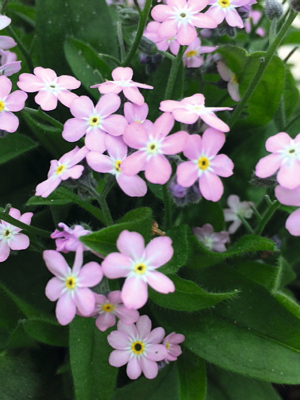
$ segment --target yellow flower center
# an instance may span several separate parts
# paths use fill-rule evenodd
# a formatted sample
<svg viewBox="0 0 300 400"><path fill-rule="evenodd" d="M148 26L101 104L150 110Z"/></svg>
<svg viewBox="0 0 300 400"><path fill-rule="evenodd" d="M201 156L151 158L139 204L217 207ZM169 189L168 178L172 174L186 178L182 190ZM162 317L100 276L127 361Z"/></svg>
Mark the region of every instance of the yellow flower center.
<svg viewBox="0 0 300 400"><path fill-rule="evenodd" d="M209 166L209 159L208 161L207 157L200 157L198 160L198 165L199 169L204 170L206 170Z"/></svg>
<svg viewBox="0 0 300 400"><path fill-rule="evenodd" d="M234 73L232 76L232 81L236 86L238 82L237 81L237 77Z"/></svg>
<svg viewBox="0 0 300 400"><path fill-rule="evenodd" d="M111 312L115 309L115 306L112 304L110 303L107 303L103 304L101 308L103 309L101 310L108 313Z"/></svg>
<svg viewBox="0 0 300 400"><path fill-rule="evenodd" d="M121 172L121 167L120 169L121 161L119 160L118 159L115 163L115 167L116 171Z"/></svg>
<svg viewBox="0 0 300 400"><path fill-rule="evenodd" d="M134 268L134 272L138 274L144 274L146 272L147 268L145 264L141 263L139 264L137 264Z"/></svg>
<svg viewBox="0 0 300 400"><path fill-rule="evenodd" d="M5 106L4 102L1 100L0 101L0 112L2 112L4 110Z"/></svg>
<svg viewBox="0 0 300 400"><path fill-rule="evenodd" d="M58 175L62 173L63 173L63 172L65 169L65 165L59 165L61 166L57 167L56 171L56 175Z"/></svg>
<svg viewBox="0 0 300 400"><path fill-rule="evenodd" d="M71 276L67 278L65 282L65 287L66 285L67 289L71 290L75 288L76 284L76 279L72 276Z"/></svg>
<svg viewBox="0 0 300 400"><path fill-rule="evenodd" d="M167 350L169 350L170 346L170 343L167 341L165 345Z"/></svg>
<svg viewBox="0 0 300 400"><path fill-rule="evenodd" d="M230 0L218 0L219 7L220 5L222 8L226 8L230 6Z"/></svg>
<svg viewBox="0 0 300 400"><path fill-rule="evenodd" d="M149 143L147 146L148 153L156 153L158 149L156 144L154 143Z"/></svg>
<svg viewBox="0 0 300 400"><path fill-rule="evenodd" d="M186 57L189 58L193 57L197 55L197 52L195 50L191 50L186 53Z"/></svg>
<svg viewBox="0 0 300 400"><path fill-rule="evenodd" d="M99 126L100 122L101 121L99 117L95 116L91 116L93 117L90 117L89 121L89 125L93 127L98 126Z"/></svg>
<svg viewBox="0 0 300 400"><path fill-rule="evenodd" d="M141 124L141 121L137 119L136 121L135 119L135 122Z"/></svg>
<svg viewBox="0 0 300 400"><path fill-rule="evenodd" d="M8 237L11 233L9 229L6 229L3 235L4 237Z"/></svg>
<svg viewBox="0 0 300 400"><path fill-rule="evenodd" d="M142 344L144 343L140 341L136 341L132 343L131 348L134 354L139 355L143 353L145 348L144 344Z"/></svg>

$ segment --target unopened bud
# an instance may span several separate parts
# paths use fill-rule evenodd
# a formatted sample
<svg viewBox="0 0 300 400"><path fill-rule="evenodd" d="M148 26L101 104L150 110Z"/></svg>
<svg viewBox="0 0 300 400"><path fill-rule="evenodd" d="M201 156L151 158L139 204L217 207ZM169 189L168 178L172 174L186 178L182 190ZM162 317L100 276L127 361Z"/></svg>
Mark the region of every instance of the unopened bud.
<svg viewBox="0 0 300 400"><path fill-rule="evenodd" d="M290 2L291 6L296 12L300 12L300 0L291 0Z"/></svg>
<svg viewBox="0 0 300 400"><path fill-rule="evenodd" d="M141 52L151 56L157 54L157 47L155 43L146 37L144 35L141 40L139 45L139 49Z"/></svg>
<svg viewBox="0 0 300 400"><path fill-rule="evenodd" d="M250 183L250 184L256 187L268 188L273 187L277 184L276 175L273 175L267 178L260 178L255 175L255 173L254 172L251 178Z"/></svg>
<svg viewBox="0 0 300 400"><path fill-rule="evenodd" d="M266 15L269 20L278 19L282 17L283 13L283 9L281 4L275 0L266 0L266 4L265 9Z"/></svg>
<svg viewBox="0 0 300 400"><path fill-rule="evenodd" d="M249 17L250 7L251 9L250 5L244 5L244 6L237 8L237 11L241 18L244 20L248 19Z"/></svg>
<svg viewBox="0 0 300 400"><path fill-rule="evenodd" d="M137 10L130 8L119 6L118 9L119 16L123 26L135 26L138 24L139 20L139 14Z"/></svg>

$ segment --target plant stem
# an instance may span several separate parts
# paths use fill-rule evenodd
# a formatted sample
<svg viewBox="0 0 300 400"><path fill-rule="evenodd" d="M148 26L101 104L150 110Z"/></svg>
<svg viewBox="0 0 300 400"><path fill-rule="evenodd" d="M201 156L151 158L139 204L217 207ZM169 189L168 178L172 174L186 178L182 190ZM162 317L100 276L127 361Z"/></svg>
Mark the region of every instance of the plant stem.
<svg viewBox="0 0 300 400"><path fill-rule="evenodd" d="M98 56L99 58L103 57L104 58L110 59L116 63L118 65L120 65L121 64L119 60L113 56L109 55L110 54L105 54L99 53Z"/></svg>
<svg viewBox="0 0 300 400"><path fill-rule="evenodd" d="M123 38L122 30L122 26L121 21L117 21L117 35L120 51L121 62L123 62L123 61L125 57L125 48Z"/></svg>
<svg viewBox="0 0 300 400"><path fill-rule="evenodd" d="M21 52L22 53L27 64L27 66L30 72L33 71L34 67L31 57L29 53L23 44L21 40L15 32L11 26L9 26L6 28L9 33L16 42Z"/></svg>
<svg viewBox="0 0 300 400"><path fill-rule="evenodd" d="M0 212L0 220L6 221L7 222L12 225L17 227L29 233L31 233L35 235L38 235L43 237L50 238L51 232L38 228L28 225L17 220L6 213L4 212Z"/></svg>
<svg viewBox="0 0 300 400"><path fill-rule="evenodd" d="M248 233L253 234L254 232L254 231L250 225L246 220L245 218L239 215L240 216L238 216L242 223L245 227Z"/></svg>
<svg viewBox="0 0 300 400"><path fill-rule="evenodd" d="M269 45L274 42L275 38L276 38L277 28L277 18L274 18L271 22L269 33Z"/></svg>
<svg viewBox="0 0 300 400"><path fill-rule="evenodd" d="M175 84L178 71L179 68L182 61L182 57L186 47L185 46L181 46L176 57L172 62L172 66L170 72L166 89L165 93L164 100L167 100L171 98Z"/></svg>
<svg viewBox="0 0 300 400"><path fill-rule="evenodd" d="M170 194L168 190L168 184L164 184L166 185L163 185L164 205L165 205L165 228L166 230L170 228L172 224L172 202Z"/></svg>
<svg viewBox="0 0 300 400"><path fill-rule="evenodd" d="M261 221L262 217L257 209L254 205L250 205L250 207L252 210L254 214L259 222Z"/></svg>
<svg viewBox="0 0 300 400"><path fill-rule="evenodd" d="M141 15L142 11L137 0L133 0L138 12L139 12L140 16Z"/></svg>
<svg viewBox="0 0 300 400"><path fill-rule="evenodd" d="M250 99L264 74L272 58L287 32L297 15L297 13L291 10L288 17L283 24L274 41L270 43L267 51L265 57L261 58L261 63L257 71L249 85L242 99L236 108L233 113L229 124L231 129L232 128L240 116L243 110L247 103Z"/></svg>
<svg viewBox="0 0 300 400"><path fill-rule="evenodd" d="M39 110L31 109L33 108L23 107L25 108L21 111L37 116L39 118L44 120L48 122L52 125L56 127L61 130L63 129L63 124L47 114L40 109Z"/></svg>
<svg viewBox="0 0 300 400"><path fill-rule="evenodd" d="M163 51L157 49L157 52L167 58L173 61L174 59L175 61L175 56L174 56L171 54L167 52Z"/></svg>
<svg viewBox="0 0 300 400"><path fill-rule="evenodd" d="M114 224L109 208L106 201L106 196L100 195L97 192L97 195L95 195L96 199L100 205L105 221L106 226L109 226Z"/></svg>
<svg viewBox="0 0 300 400"><path fill-rule="evenodd" d="M295 46L288 54L283 61L285 64L288 62L289 58L293 55L296 50L298 50L299 46Z"/></svg>
<svg viewBox="0 0 300 400"><path fill-rule="evenodd" d="M146 0L144 8L140 15L140 17L137 32L133 43L128 54L127 55L125 59L122 63L122 66L125 67L129 65L138 48L140 42L147 22L150 11L152 4L152 0Z"/></svg>
<svg viewBox="0 0 300 400"><path fill-rule="evenodd" d="M9 0L4 0L2 6L1 10L1 14L4 14L6 6L7 6Z"/></svg>
<svg viewBox="0 0 300 400"><path fill-rule="evenodd" d="M268 208L267 209L263 215L261 220L259 223L255 232L257 235L261 235L266 225L271 218L275 212L280 206L280 204L277 200L273 201L270 200L269 196L265 196L265 198L268 204Z"/></svg>

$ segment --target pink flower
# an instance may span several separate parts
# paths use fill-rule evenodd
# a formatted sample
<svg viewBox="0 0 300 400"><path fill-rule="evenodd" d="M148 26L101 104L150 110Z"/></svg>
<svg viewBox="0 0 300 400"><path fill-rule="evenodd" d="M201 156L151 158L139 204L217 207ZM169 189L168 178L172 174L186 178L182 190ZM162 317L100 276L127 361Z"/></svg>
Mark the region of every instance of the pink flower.
<svg viewBox="0 0 300 400"><path fill-rule="evenodd" d="M121 138L107 136L105 143L109 156L104 155L96 152L89 152L86 157L86 159L90 167L95 171L102 173L108 173L115 175L117 182L120 187L128 196L135 197L141 197L145 195L147 191L147 185L138 175L126 176L123 172L123 163L126 159L127 155L127 147Z"/></svg>
<svg viewBox="0 0 300 400"><path fill-rule="evenodd" d="M165 337L163 341L163 345L166 347L167 353L165 360L168 364L169 361L176 361L178 357L182 352L181 348L178 343L182 343L185 339L185 336L181 334L177 334L173 331L172 333Z"/></svg>
<svg viewBox="0 0 300 400"><path fill-rule="evenodd" d="M141 106L136 105L128 102L127 101L124 105L124 115L129 124L133 123L134 122L141 124L147 129L148 127L150 128L153 124L151 121L146 119L148 114L149 108L147 104L145 103Z"/></svg>
<svg viewBox="0 0 300 400"><path fill-rule="evenodd" d="M8 26L10 25L11 21L11 19L6 16L2 15L0 15L0 30L4 29Z"/></svg>
<svg viewBox="0 0 300 400"><path fill-rule="evenodd" d="M202 28L216 28L217 24L212 18L204 14L200 14L200 11L204 9L208 4L208 0L167 0L167 5L158 5L153 8L151 14L154 20L162 23L158 30L159 35L163 38L167 39L176 35L179 44L184 45L189 45L197 38L197 32L195 27Z"/></svg>
<svg viewBox="0 0 300 400"><path fill-rule="evenodd" d="M234 27L243 28L244 24L242 19L235 8L240 7L249 3L249 0L209 0L208 4L212 6L204 13L212 18L216 21L218 26L225 18L228 26Z"/></svg>
<svg viewBox="0 0 300 400"><path fill-rule="evenodd" d="M11 94L8 94L11 92L12 84L10 80L5 76L0 76L0 129L11 133L15 132L18 128L19 124L19 120L12 112L20 111L24 108L25 102L27 98L27 94L19 90L16 91Z"/></svg>
<svg viewBox="0 0 300 400"><path fill-rule="evenodd" d="M139 150L131 155L122 163L122 170L125 175L132 176L145 169L145 177L150 182L160 184L165 184L169 179L172 172L171 165L164 155L173 155L181 152L183 149L188 136L187 132L181 131L173 134L167 137L174 125L174 119L171 114L165 113L156 120L152 127L146 130L142 125L134 122L128 126L124 133L123 138L126 144L132 148Z"/></svg>
<svg viewBox="0 0 300 400"><path fill-rule="evenodd" d="M121 291L116 290L109 293L107 297L103 295L94 293L96 303L94 313L91 315L97 316L96 325L100 331L104 332L109 328L115 325L117 318L125 324L130 325L136 322L139 318L139 311L132 309L128 309L123 303L121 297Z"/></svg>
<svg viewBox="0 0 300 400"><path fill-rule="evenodd" d="M278 201L283 204L289 206L295 206L300 207L300 186L296 188L291 190L285 188L281 186L277 186L275 189L275 194ZM296 236L300 236L300 208L295 211L291 213L286 222L285 226L291 235Z"/></svg>
<svg viewBox="0 0 300 400"><path fill-rule="evenodd" d="M51 273L55 275L48 283L46 287L45 294L50 301L54 301L58 300L56 307L56 316L60 325L66 325L70 323L76 315L77 309L81 315L88 316L92 313L95 307L95 299L94 294L89 288L97 285L102 280L103 274L101 267L97 262L89 262L82 267L83 259L83 252L80 248L76 253L72 270L59 252L52 250L47 250L43 252L43 257L47 267Z"/></svg>
<svg viewBox="0 0 300 400"><path fill-rule="evenodd" d="M120 253L110 253L104 260L102 264L103 271L106 277L113 279L125 277L126 279L122 289L121 298L126 307L131 308L138 309L146 304L148 296L147 283L155 290L161 293L166 293L173 292L175 289L173 282L167 276L155 270L171 260L173 253L172 240L168 237L160 237L152 239L146 247L142 236L136 232L131 232L124 230L119 236L117 243L117 247Z"/></svg>
<svg viewBox="0 0 300 400"><path fill-rule="evenodd" d="M225 142L225 135L223 133L209 127L204 133L202 138L198 135L190 135L183 154L191 161L181 163L177 169L177 180L179 184L185 187L191 187L199 178L199 188L201 193L204 198L215 202L219 200L223 193L223 186L219 176L224 177L230 177L233 173L232 171L234 166L231 160L224 154L216 155Z"/></svg>
<svg viewBox="0 0 300 400"><path fill-rule="evenodd" d="M86 247L80 242L79 238L88 234L92 232L86 229L80 225L76 225L72 228L70 228L65 224L61 222L57 225L62 229L62 231L56 230L51 234L51 238L55 239L56 246L56 250L60 252L67 253L76 251L80 246L86 251Z"/></svg>
<svg viewBox="0 0 300 400"><path fill-rule="evenodd" d="M125 97L132 102L138 105L144 104L144 98L139 91L138 88L153 89L153 87L148 85L139 83L132 81L133 71L131 68L127 67L126 68L120 67L116 67L112 73L113 81L106 81L106 82L91 86L92 89L98 87L99 92L103 94L111 93L115 93L117 94L123 91Z"/></svg>
<svg viewBox="0 0 300 400"><path fill-rule="evenodd" d="M237 102L241 100L239 93L239 86L237 81L237 77L222 61L218 61L220 62L217 62L217 69L221 77L224 81L228 82L227 88L230 96L233 100Z"/></svg>
<svg viewBox="0 0 300 400"><path fill-rule="evenodd" d="M81 149L76 146L73 150L65 154L58 160L52 160L51 163L50 169L48 173L48 179L37 186L35 195L38 196L47 197L58 187L61 182L70 178L74 179L78 179L82 174L84 167L77 164L84 159L89 150L85 147L82 147Z"/></svg>
<svg viewBox="0 0 300 400"><path fill-rule="evenodd" d="M130 379L136 379L141 375L142 371L147 379L154 379L158 373L158 368L157 361L161 361L166 357L167 353L166 347L164 345L160 344L163 339L165 332L163 328L156 328L151 331L151 321L148 316L144 315L139 318L136 324L128 325L125 324L121 321L119 321L117 326L118 330L110 333L107 338L109 344L115 349L110 355L109 360L109 364L115 367L120 367L127 364L127 374Z"/></svg>
<svg viewBox="0 0 300 400"><path fill-rule="evenodd" d="M208 250L212 251L221 252L225 252L226 250L225 244L230 242L229 241L229 233L225 231L218 232L214 232L213 226L209 224L202 225L204 226L202 227L197 227L192 230L194 234L197 238Z"/></svg>
<svg viewBox="0 0 300 400"><path fill-rule="evenodd" d="M242 223L240 217L240 216L245 219L249 219L252 217L253 211L251 208L252 202L244 201L242 203L237 195L230 195L227 200L227 203L230 208L228 209L224 209L225 222L232 221L234 222L229 226L228 232L231 234L235 233Z"/></svg>
<svg viewBox="0 0 300 400"><path fill-rule="evenodd" d="M203 95L199 93L194 95L190 97L185 98L180 101L167 100L160 103L160 110L164 112L172 112L175 119L177 121L188 124L194 124L199 118L203 120L206 124L220 131L224 132L228 132L230 127L226 124L215 115L214 111L232 110L232 108L226 107L205 107L205 99Z"/></svg>
<svg viewBox="0 0 300 400"><path fill-rule="evenodd" d="M250 21L252 18L253 24L254 25L256 25L261 18L262 17L262 13L260 11L256 10L250 10L249 14L249 18L244 22L245 31L248 33L252 32L251 31L251 25ZM260 28L257 28L255 32L258 36L263 37L265 36L265 31L263 28L259 27Z"/></svg>
<svg viewBox="0 0 300 400"><path fill-rule="evenodd" d="M260 178L265 178L275 174L278 170L277 176L277 180L280 185L288 189L294 189L300 185L300 134L297 135L295 139L291 139L289 135L285 132L281 132L267 139L266 144L266 150L273 153L261 159L257 164L255 173Z"/></svg>
<svg viewBox="0 0 300 400"><path fill-rule="evenodd" d="M78 140L86 134L85 140L85 144L88 149L93 151L97 151L101 153L106 150L105 143L105 138L108 133L114 136L121 136L128 124L124 116L113 114L115 112L119 109L121 102L120 97L114 93L110 93L101 97L95 108L92 101L92 100L86 96L81 96L74 100L71 105L70 110L72 115L76 117L66 121L62 135L64 139L70 142L74 142Z"/></svg>
<svg viewBox="0 0 300 400"><path fill-rule="evenodd" d="M159 22L153 21L147 25L146 29L143 34L144 36L155 43L158 49L162 51L166 51L169 49L172 54L177 55L178 51L179 51L180 45L177 40L176 36L174 36L170 38L163 38L159 35L158 31L161 25Z"/></svg>
<svg viewBox="0 0 300 400"><path fill-rule="evenodd" d="M0 49L0 75L10 76L20 71L21 67L21 61L16 61L16 54L12 52L8 51L5 51Z"/></svg>
<svg viewBox="0 0 300 400"><path fill-rule="evenodd" d="M5 221L0 221L0 262L4 262L8 257L10 253L10 250L23 250L29 247L30 243L29 238L22 233L19 233L23 230ZM29 212L22 215L18 209L14 208L10 208L9 215L19 221L25 224L30 225L33 214Z"/></svg>
<svg viewBox="0 0 300 400"><path fill-rule="evenodd" d="M65 107L70 107L73 100L77 98L76 94L70 92L68 89L77 89L81 84L78 80L73 77L65 75L58 77L52 69L40 67L36 67L34 70L34 74L24 73L19 76L19 80L17 83L18 87L26 92L32 93L33 92L38 92L35 98L36 103L40 105L43 110L47 111L54 110L57 106L58 99Z"/></svg>
<svg viewBox="0 0 300 400"><path fill-rule="evenodd" d="M185 67L190 68L196 68L200 67L203 63L203 59L200 55L206 53L211 53L217 49L217 46L212 47L210 46L201 46L201 42L199 38L197 37L192 44L189 45L183 56L183 63Z"/></svg>

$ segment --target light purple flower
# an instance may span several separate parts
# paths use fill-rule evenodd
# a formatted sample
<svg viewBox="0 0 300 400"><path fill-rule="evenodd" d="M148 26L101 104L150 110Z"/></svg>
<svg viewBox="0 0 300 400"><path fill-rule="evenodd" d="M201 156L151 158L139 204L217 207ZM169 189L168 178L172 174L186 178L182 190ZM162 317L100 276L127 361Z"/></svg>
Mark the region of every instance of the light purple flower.
<svg viewBox="0 0 300 400"><path fill-rule="evenodd" d="M163 113L155 122L151 128L146 130L141 124L135 123L130 124L126 129L123 136L124 142L130 147L139 150L129 156L123 161L122 168L124 174L130 176L136 175L140 171L145 170L145 177L150 182L158 184L165 184L170 178L172 171L170 163L164 155L174 155L183 151L184 146L188 136L187 132L181 131L173 134L167 137L174 125L174 117L169 113Z"/></svg>
<svg viewBox="0 0 300 400"><path fill-rule="evenodd" d="M162 24L156 21L152 21L147 25L146 29L143 34L144 36L155 43L158 49L162 51L166 51L169 49L172 54L177 55L178 51L179 51L180 45L177 40L176 36L175 36L168 38L163 38L159 35L158 31L161 25Z"/></svg>
<svg viewBox="0 0 300 400"><path fill-rule="evenodd" d="M21 61L16 61L16 54L12 52L8 51L5 51L0 49L0 75L10 76L20 71L21 67Z"/></svg>
<svg viewBox="0 0 300 400"><path fill-rule="evenodd" d="M130 379L136 379L141 375L142 371L147 379L153 379L158 375L158 367L157 362L162 360L166 357L167 353L166 347L161 344L165 333L164 329L160 327L156 328L151 331L151 321L148 316L144 315L139 318L136 324L128 325L124 324L121 320L117 323L118 330L110 333L107 338L109 344L115 349L110 355L109 360L109 364L115 367L120 367L127 364L126 372Z"/></svg>
<svg viewBox="0 0 300 400"><path fill-rule="evenodd" d="M212 18L216 21L218 25L225 20L229 26L234 27L243 28L244 24L242 19L235 8L240 7L249 3L249 0L209 0L208 4L212 6L204 13Z"/></svg>
<svg viewBox="0 0 300 400"><path fill-rule="evenodd" d="M190 135L184 150L184 154L190 161L181 163L177 169L177 180L179 184L185 187L191 187L199 178L199 187L201 194L204 198L215 202L219 200L223 193L223 185L219 177L228 177L232 175L234 166L231 160L224 154L217 154L224 144L225 142L225 137L224 133L211 128L204 131L202 138L198 135Z"/></svg>
<svg viewBox="0 0 300 400"><path fill-rule="evenodd" d="M89 262L82 267L83 259L83 252L81 248L76 252L73 268L71 269L64 258L59 252L52 250L47 250L43 252L43 257L49 271L55 275L47 284L45 293L48 299L52 301L58 301L56 307L56 316L60 325L66 325L70 323L76 315L77 309L81 315L88 316L92 313L95 307L95 299L94 294L89 288L97 285L102 280L103 274L101 267L97 262Z"/></svg>
<svg viewBox="0 0 300 400"><path fill-rule="evenodd" d="M148 114L149 108L147 104L145 103L141 106L136 105L128 102L127 101L124 105L124 115L129 124L135 122L143 125L147 129L154 125L151 121L146 119Z"/></svg>
<svg viewBox="0 0 300 400"><path fill-rule="evenodd" d="M144 98L139 91L138 88L153 89L153 87L148 85L139 83L132 81L133 74L133 70L127 66L126 68L120 67L116 67L112 73L113 81L106 81L106 82L91 86L91 88L98 88L99 92L103 94L111 93L115 93L117 94L123 91L125 97L132 102L138 105L144 104Z"/></svg>
<svg viewBox="0 0 300 400"><path fill-rule="evenodd" d="M217 69L221 77L224 81L228 82L227 88L229 94L232 99L233 100L237 102L241 100L239 93L239 87L236 74L234 74L222 61L218 61L220 62L217 62Z"/></svg>
<svg viewBox="0 0 300 400"><path fill-rule="evenodd" d="M22 91L18 90L10 94L12 85L11 81L5 76L0 76L0 129L11 133L15 132L18 128L19 124L19 119L11 112L16 112L23 109L27 98L27 94Z"/></svg>
<svg viewBox="0 0 300 400"><path fill-rule="evenodd" d="M5 50L7 50L16 46L17 44L14 40L14 39L8 36L0 36L0 49Z"/></svg>
<svg viewBox="0 0 300 400"><path fill-rule="evenodd" d="M130 308L139 309L147 302L148 294L147 283L156 291L167 294L175 290L173 282L166 276L156 269L160 267L168 262L173 256L172 240L168 237L159 237L152 239L146 247L142 236L136 232L130 232L126 230L121 232L117 241L117 247L120 253L110 253L104 260L102 264L103 271L106 277L113 279L124 277L126 279L122 289L121 298L126 307Z"/></svg>
<svg viewBox="0 0 300 400"><path fill-rule="evenodd" d="M87 162L93 170L102 173L109 173L115 176L117 182L120 187L128 196L135 197L143 197L147 191L147 186L143 179L138 176L139 175L128 176L123 173L123 163L127 157L127 147L122 138L120 137L113 137L108 135L105 141L105 145L108 152L108 156L93 151L88 153L86 157Z"/></svg>
<svg viewBox="0 0 300 400"><path fill-rule="evenodd" d="M11 19L4 15L1 15L0 13L0 30L4 29L8 26L10 25L11 21Z"/></svg>
<svg viewBox="0 0 300 400"><path fill-rule="evenodd" d="M81 246L84 250L88 249L80 242L79 238L88 234L92 232L86 229L80 225L76 225L72 228L68 227L65 223L60 222L57 226L63 230L61 231L56 229L51 235L51 239L55 239L56 249L57 251L65 253L74 252Z"/></svg>
<svg viewBox="0 0 300 400"><path fill-rule="evenodd" d="M81 148L76 146L73 150L65 154L58 160L52 160L47 180L39 184L36 188L35 196L47 197L58 187L61 182L70 178L74 179L78 179L82 174L84 167L77 164L83 160L88 152L88 150L85 146Z"/></svg>
<svg viewBox="0 0 300 400"><path fill-rule="evenodd" d="M185 336L181 334L178 334L174 332L172 332L172 333L165 337L163 341L163 345L165 346L167 350L167 354L165 360L167 363L171 361L176 361L179 355L181 355L182 351L180 346L178 345L181 343L185 340Z"/></svg>
<svg viewBox="0 0 300 400"><path fill-rule="evenodd" d="M27 236L22 233L19 233L23 230L5 221L0 221L0 262L4 262L8 257L10 253L10 250L23 250L29 247L30 243L28 236ZM12 207L9 211L9 215L15 219L25 224L30 225L33 213L29 212L22 215L18 209Z"/></svg>
<svg viewBox="0 0 300 400"><path fill-rule="evenodd" d="M75 94L70 92L69 89L77 89L82 83L73 77L65 75L58 77L52 69L40 67L36 67L34 70L34 74L24 73L19 76L19 80L17 83L18 87L26 92L32 93L33 92L39 92L35 97L36 104L39 104L44 111L54 110L57 106L58 100L67 107L71 106L72 101L79 97Z"/></svg>
<svg viewBox="0 0 300 400"><path fill-rule="evenodd" d="M189 45L185 52L183 56L183 63L185 67L190 68L196 68L200 67L203 63L203 59L200 54L209 53L210 53L214 51L219 47L217 46L201 46L201 42L199 38L197 37L192 44Z"/></svg>
<svg viewBox="0 0 300 400"><path fill-rule="evenodd" d="M198 93L190 97L185 98L180 101L167 100L160 103L160 110L164 112L171 112L176 120L177 121L188 124L194 124L200 117L205 123L213 128L223 132L228 132L230 127L217 117L214 113L216 111L232 110L232 108L226 107L205 107L205 99L202 94Z"/></svg>
<svg viewBox="0 0 300 400"><path fill-rule="evenodd" d="M193 233L197 238L208 250L212 251L221 252L225 252L226 248L225 244L229 243L229 233L225 231L218 232L214 232L213 226L210 224L206 224L201 227L197 227L193 229Z"/></svg>
<svg viewBox="0 0 300 400"><path fill-rule="evenodd" d="M242 203L237 195L230 195L227 200L227 203L230 208L228 209L224 209L225 222L232 221L234 222L229 226L228 232L231 234L235 233L242 223L239 216L243 217L244 219L248 219L252 217L253 211L251 208L252 202L244 201Z"/></svg>
<svg viewBox="0 0 300 400"><path fill-rule="evenodd" d="M300 186L294 189L290 190L281 186L277 186L275 189L275 194L278 201L283 204L289 206L293 206L300 207L300 190ZM297 210L290 214L286 222L285 226L291 235L296 236L300 236L300 208L297 209Z"/></svg>
<svg viewBox="0 0 300 400"><path fill-rule="evenodd" d="M92 315L97 316L96 321L96 325L100 331L104 332L109 328L115 325L117 318L125 324L130 325L136 322L139 318L139 312L136 310L127 308L123 303L121 297L121 291L116 290L109 293L107 297L101 294L94 294L96 303L95 305L95 309Z"/></svg>
<svg viewBox="0 0 300 400"><path fill-rule="evenodd" d="M85 141L86 147L90 150L102 153L106 150L105 143L105 137L109 134L115 136L119 136L123 134L125 129L128 125L127 121L123 115L112 114L119 109L121 102L120 97L113 93L111 93L106 95L102 96L95 107L91 99L86 96L81 96L74 100L71 105L70 110L72 114L75 118L70 119L66 121L62 135L64 139L70 142L74 142L78 140L86 134Z"/></svg>

